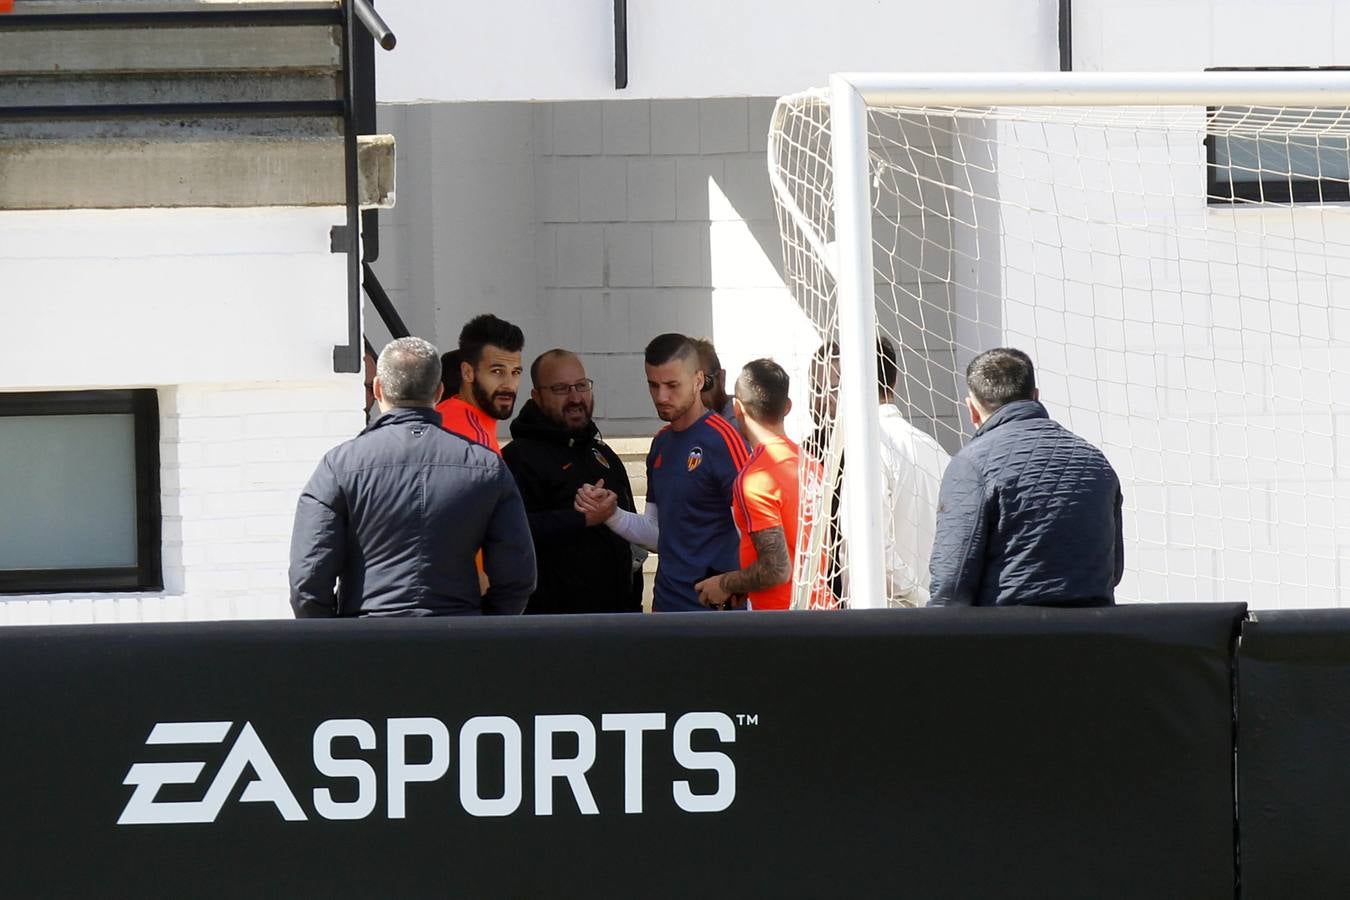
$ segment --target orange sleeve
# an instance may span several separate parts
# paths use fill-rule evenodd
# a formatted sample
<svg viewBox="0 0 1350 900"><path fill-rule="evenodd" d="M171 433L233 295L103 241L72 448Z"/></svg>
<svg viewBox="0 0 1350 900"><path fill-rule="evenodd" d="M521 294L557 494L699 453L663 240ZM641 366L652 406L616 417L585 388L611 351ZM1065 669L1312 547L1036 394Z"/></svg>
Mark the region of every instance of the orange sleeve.
<svg viewBox="0 0 1350 900"><path fill-rule="evenodd" d="M784 525L782 511L782 493L778 486L767 472L751 469L743 472L742 476L737 480L734 493L734 498L750 531L755 532Z"/></svg>
<svg viewBox="0 0 1350 900"><path fill-rule="evenodd" d="M454 433L461 433L461 429L456 427L457 424L453 406L447 398L434 408L442 416L442 425L445 430Z"/></svg>

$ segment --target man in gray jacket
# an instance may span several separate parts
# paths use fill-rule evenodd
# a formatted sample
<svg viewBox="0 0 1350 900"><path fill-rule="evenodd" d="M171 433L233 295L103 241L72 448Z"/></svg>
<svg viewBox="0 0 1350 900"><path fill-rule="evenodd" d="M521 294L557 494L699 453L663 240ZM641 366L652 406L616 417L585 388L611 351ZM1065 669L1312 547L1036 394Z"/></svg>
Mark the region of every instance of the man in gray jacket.
<svg viewBox="0 0 1350 900"><path fill-rule="evenodd" d="M1000 348L980 353L967 367L968 411L977 430L970 442L952 459L942 479L931 563L931 605L993 606L998 605L1101 606L1114 604L1114 589L1123 575L1122 493L1116 473L1099 450L1050 419L1037 397L1032 360L1020 350Z"/></svg>
<svg viewBox="0 0 1350 900"><path fill-rule="evenodd" d="M497 453L442 429L434 407L442 392L439 352L420 338L401 338L388 344L378 358L373 390L382 415L357 437L327 452L299 498L291 543L290 598L296 617L521 614L535 583L535 557L524 507L512 477ZM490 586L481 596L474 557L480 547Z"/></svg>

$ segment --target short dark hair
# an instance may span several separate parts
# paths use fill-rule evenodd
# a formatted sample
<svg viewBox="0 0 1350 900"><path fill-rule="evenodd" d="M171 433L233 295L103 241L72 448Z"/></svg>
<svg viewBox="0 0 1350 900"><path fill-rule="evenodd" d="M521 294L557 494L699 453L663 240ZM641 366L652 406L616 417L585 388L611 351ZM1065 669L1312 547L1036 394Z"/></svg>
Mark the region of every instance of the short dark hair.
<svg viewBox="0 0 1350 900"><path fill-rule="evenodd" d="M451 397L459 393L463 376L460 370L461 353L456 349L444 353L441 358L442 371L441 376L445 397Z"/></svg>
<svg viewBox="0 0 1350 900"><path fill-rule="evenodd" d="M441 377L439 354L432 344L418 337L405 337L391 341L382 351L377 361L377 377L381 383L384 400L391 406L431 406Z"/></svg>
<svg viewBox="0 0 1350 900"><path fill-rule="evenodd" d="M881 335L878 339L877 356L877 375L880 387L884 391L889 394L894 389L898 373L897 354L895 346L888 338Z"/></svg>
<svg viewBox="0 0 1350 900"><path fill-rule="evenodd" d="M529 372L533 388L540 388L539 371L543 362L547 359L576 356L574 352L561 348L553 348L542 353L532 361Z"/></svg>
<svg viewBox="0 0 1350 900"><path fill-rule="evenodd" d="M687 336L677 333L664 333L654 338L647 344L644 354L644 361L646 365L657 366L665 365L673 360L686 360L692 356L697 357L697 351L695 345Z"/></svg>
<svg viewBox="0 0 1350 900"><path fill-rule="evenodd" d="M1023 351L1011 348L995 348L978 354L967 367L966 377L969 390L982 407L991 412L1011 402L1034 399L1036 391L1033 362Z"/></svg>
<svg viewBox="0 0 1350 900"><path fill-rule="evenodd" d="M483 348L488 345L498 347L508 352L520 352L524 345L524 337L522 329L492 314L482 314L471 319L461 330L458 340L458 348L462 361L476 367L482 357Z"/></svg>
<svg viewBox="0 0 1350 900"><path fill-rule="evenodd" d="M760 423L768 425L779 425L786 416L789 400L790 379L784 368L770 358L760 358L747 363L742 369L735 383L735 395L751 418Z"/></svg>

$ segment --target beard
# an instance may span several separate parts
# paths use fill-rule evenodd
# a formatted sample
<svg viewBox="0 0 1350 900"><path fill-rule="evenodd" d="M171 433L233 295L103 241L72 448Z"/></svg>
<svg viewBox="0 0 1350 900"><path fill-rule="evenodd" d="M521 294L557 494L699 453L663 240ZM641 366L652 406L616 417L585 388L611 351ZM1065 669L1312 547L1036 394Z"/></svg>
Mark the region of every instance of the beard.
<svg viewBox="0 0 1350 900"><path fill-rule="evenodd" d="M510 391L498 391L490 395L479 383L475 381L470 386L476 405L483 411L499 420L509 419L514 409L516 394ZM505 411L498 407L496 400L509 400Z"/></svg>
<svg viewBox="0 0 1350 900"><path fill-rule="evenodd" d="M583 401L573 403L569 403L564 406L562 411L565 418L574 413L581 413L587 422L592 417L593 407L591 403Z"/></svg>
<svg viewBox="0 0 1350 900"><path fill-rule="evenodd" d="M583 428L591 422L593 413L593 402L587 401L569 401L550 417L561 427L571 430L578 430Z"/></svg>
<svg viewBox="0 0 1350 900"><path fill-rule="evenodd" d="M662 421L671 422L677 421L689 412L693 405L693 399L683 405L677 405L673 404L665 408L657 407L656 411L658 416Z"/></svg>

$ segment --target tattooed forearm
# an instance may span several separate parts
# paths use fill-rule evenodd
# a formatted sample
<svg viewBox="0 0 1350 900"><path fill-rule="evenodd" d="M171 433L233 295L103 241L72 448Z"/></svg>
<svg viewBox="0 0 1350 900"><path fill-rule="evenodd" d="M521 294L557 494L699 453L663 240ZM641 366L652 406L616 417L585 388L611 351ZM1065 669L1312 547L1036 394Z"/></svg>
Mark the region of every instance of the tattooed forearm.
<svg viewBox="0 0 1350 900"><path fill-rule="evenodd" d="M785 583L791 578L791 565L783 527L775 527L750 533L751 539L756 551L757 559L744 569L722 575L720 585L727 593L740 594L759 591Z"/></svg>

